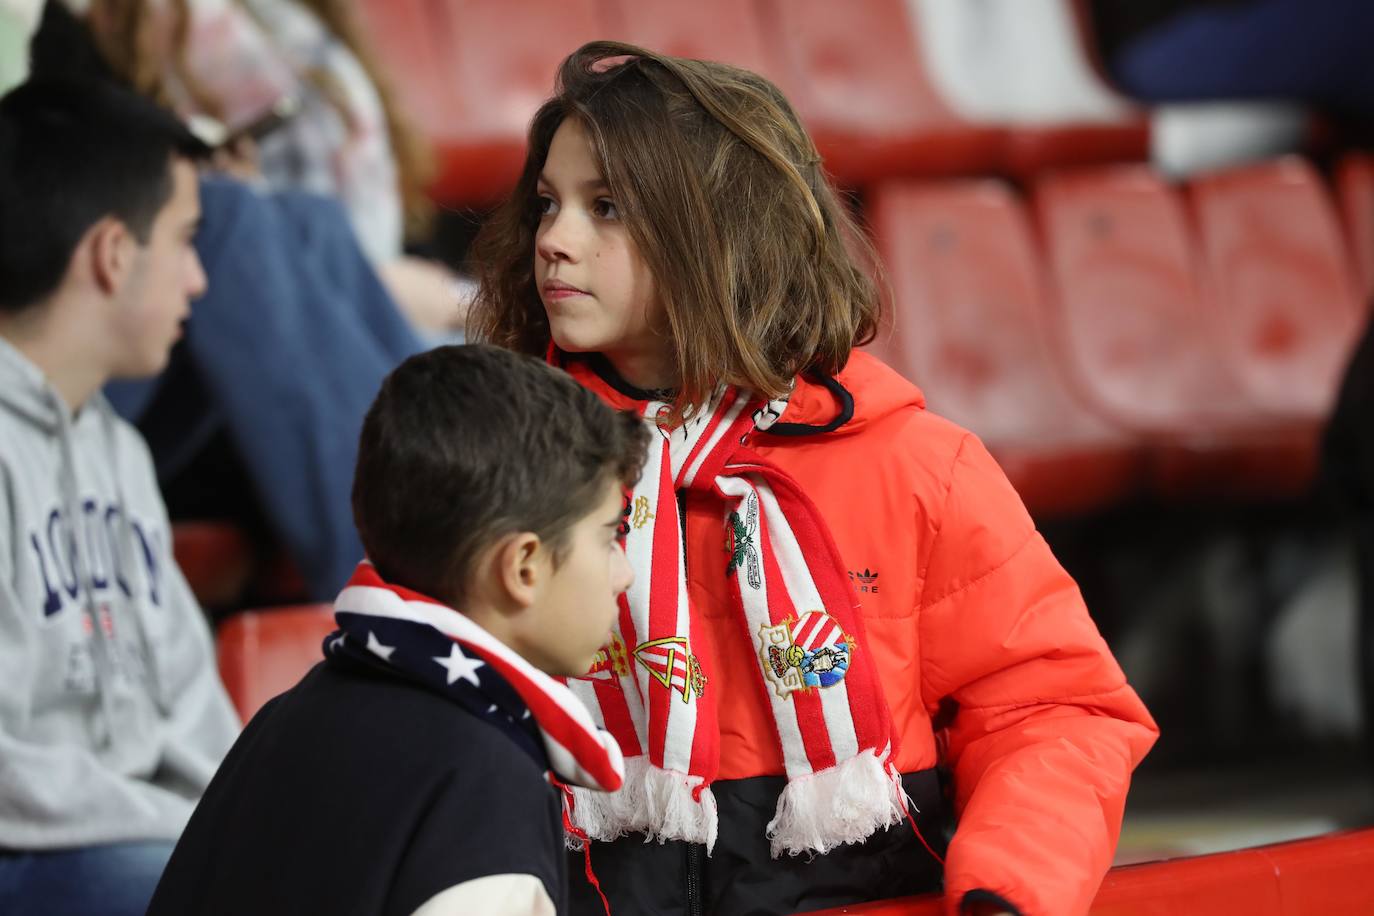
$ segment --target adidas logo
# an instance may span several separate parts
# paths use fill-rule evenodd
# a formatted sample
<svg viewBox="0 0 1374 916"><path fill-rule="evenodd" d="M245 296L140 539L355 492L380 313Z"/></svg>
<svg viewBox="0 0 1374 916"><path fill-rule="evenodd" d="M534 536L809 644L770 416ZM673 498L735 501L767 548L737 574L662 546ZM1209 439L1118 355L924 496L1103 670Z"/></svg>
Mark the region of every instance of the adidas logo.
<svg viewBox="0 0 1374 916"><path fill-rule="evenodd" d="M878 573L865 568L861 571L849 571L849 576L859 592L874 594L878 593L878 586L875 581L880 577Z"/></svg>

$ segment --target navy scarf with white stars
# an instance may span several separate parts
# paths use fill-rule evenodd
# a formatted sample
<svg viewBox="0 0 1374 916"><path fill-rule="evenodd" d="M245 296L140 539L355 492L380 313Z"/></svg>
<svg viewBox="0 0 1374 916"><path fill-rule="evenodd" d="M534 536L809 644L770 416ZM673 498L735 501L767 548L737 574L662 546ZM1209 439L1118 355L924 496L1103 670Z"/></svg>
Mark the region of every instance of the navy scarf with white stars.
<svg viewBox="0 0 1374 916"><path fill-rule="evenodd" d="M385 582L370 563L363 562L335 601L335 619L339 629L325 639L323 649L327 660L379 668L414 681L464 707L470 713L507 733L538 765L566 784L612 792L622 784L624 769L620 748L610 733L596 726L587 710L561 682L539 670L464 615L426 596Z"/></svg>

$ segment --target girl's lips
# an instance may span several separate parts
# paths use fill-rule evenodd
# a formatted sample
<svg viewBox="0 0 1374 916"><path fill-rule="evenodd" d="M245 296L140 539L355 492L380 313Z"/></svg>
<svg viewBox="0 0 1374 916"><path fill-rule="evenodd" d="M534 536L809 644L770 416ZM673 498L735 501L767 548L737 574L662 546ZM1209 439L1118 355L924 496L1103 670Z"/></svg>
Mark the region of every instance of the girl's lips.
<svg viewBox="0 0 1374 916"><path fill-rule="evenodd" d="M560 281L548 281L543 285L542 290L546 300L560 300L577 296L588 295L585 291Z"/></svg>

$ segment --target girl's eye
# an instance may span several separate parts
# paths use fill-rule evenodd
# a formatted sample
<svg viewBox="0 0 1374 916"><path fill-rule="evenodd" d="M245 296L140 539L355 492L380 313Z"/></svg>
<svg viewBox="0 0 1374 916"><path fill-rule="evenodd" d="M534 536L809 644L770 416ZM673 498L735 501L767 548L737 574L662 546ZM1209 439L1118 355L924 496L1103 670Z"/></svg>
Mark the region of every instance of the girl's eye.
<svg viewBox="0 0 1374 916"><path fill-rule="evenodd" d="M550 196L541 194L537 198L535 203L536 207L536 211L541 217L551 215L557 212L558 206L556 202Z"/></svg>
<svg viewBox="0 0 1374 916"><path fill-rule="evenodd" d="M594 203L593 212L597 217L605 219L619 219L619 211L614 201L608 198L598 198Z"/></svg>

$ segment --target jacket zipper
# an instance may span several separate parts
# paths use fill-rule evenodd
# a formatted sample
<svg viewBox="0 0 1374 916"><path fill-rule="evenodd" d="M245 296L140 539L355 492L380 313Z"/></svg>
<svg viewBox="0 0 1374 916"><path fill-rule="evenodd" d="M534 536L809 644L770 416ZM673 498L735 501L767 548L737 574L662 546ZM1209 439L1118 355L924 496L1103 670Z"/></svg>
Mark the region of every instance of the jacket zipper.
<svg viewBox="0 0 1374 916"><path fill-rule="evenodd" d="M686 490L678 490L676 496L682 548L683 577L686 579L687 573L687 529L686 506Z"/></svg>
<svg viewBox="0 0 1374 916"><path fill-rule="evenodd" d="M686 848L686 899L688 916L704 916L704 904L701 891L701 874L703 846L699 844L689 843Z"/></svg>

